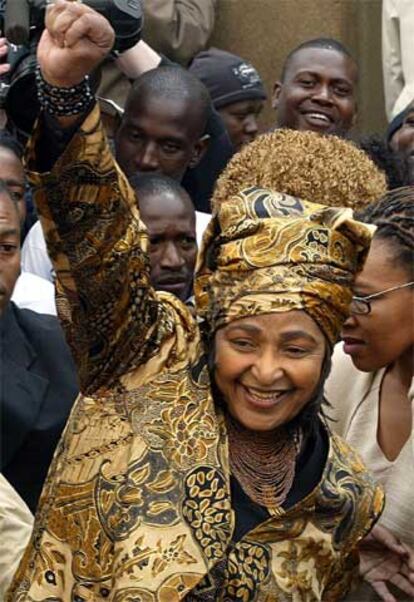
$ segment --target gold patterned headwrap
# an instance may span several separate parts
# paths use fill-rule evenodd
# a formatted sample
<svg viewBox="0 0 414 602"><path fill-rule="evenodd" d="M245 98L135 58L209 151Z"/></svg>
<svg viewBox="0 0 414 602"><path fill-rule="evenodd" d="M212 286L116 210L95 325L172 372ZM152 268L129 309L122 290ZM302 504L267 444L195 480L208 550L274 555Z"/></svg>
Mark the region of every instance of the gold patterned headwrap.
<svg viewBox="0 0 414 602"><path fill-rule="evenodd" d="M253 315L283 312L291 310L304 310L312 317L332 344L336 342L342 325L347 316L352 294L351 289L355 275L363 266L374 228L353 220L353 210L325 206L305 201L267 189L253 187L239 193L217 207L204 237L197 265L195 281L195 296L198 316L207 320L211 332L234 320Z"/></svg>

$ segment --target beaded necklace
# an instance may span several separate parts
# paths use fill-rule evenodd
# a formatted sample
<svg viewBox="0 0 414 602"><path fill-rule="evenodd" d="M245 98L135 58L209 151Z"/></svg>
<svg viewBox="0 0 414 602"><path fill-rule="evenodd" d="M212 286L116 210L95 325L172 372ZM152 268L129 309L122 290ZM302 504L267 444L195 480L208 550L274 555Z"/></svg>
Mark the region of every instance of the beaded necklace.
<svg viewBox="0 0 414 602"><path fill-rule="evenodd" d="M268 432L260 432L249 430L227 414L226 421L229 445L229 454L231 471L237 479L245 492L253 501L263 506L276 510L283 504L292 485L295 473L295 461L301 447L302 439L302 432L298 429L294 431L283 426Z"/></svg>

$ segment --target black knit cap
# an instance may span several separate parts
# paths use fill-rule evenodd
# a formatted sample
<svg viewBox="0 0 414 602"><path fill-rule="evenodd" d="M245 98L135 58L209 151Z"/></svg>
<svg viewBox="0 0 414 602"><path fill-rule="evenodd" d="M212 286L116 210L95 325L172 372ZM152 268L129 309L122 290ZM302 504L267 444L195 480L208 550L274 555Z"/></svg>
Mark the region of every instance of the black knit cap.
<svg viewBox="0 0 414 602"><path fill-rule="evenodd" d="M188 69L200 79L208 89L214 105L216 109L244 100L257 99L266 100L266 93L261 79L256 69L249 63L234 54L215 48L211 48L196 55Z"/></svg>

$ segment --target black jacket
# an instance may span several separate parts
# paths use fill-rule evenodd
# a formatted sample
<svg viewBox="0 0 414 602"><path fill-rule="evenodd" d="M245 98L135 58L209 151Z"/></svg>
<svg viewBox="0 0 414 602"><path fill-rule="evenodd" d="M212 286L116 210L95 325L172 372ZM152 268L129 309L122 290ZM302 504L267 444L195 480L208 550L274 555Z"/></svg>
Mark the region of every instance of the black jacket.
<svg viewBox="0 0 414 602"><path fill-rule="evenodd" d="M20 309L11 302L0 320L1 343L0 351L1 453L1 471L24 500L32 511L35 511L45 478L57 444L78 391L75 367L58 320L53 316L39 314L26 309Z"/></svg>

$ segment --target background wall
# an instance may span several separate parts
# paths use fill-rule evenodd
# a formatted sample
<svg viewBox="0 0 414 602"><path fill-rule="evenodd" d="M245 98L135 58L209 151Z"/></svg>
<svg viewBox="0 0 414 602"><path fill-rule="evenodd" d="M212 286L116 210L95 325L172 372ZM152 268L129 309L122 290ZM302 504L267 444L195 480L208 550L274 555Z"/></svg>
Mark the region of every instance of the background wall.
<svg viewBox="0 0 414 602"><path fill-rule="evenodd" d="M211 41L211 45L230 50L253 63L263 78L267 91L271 95L273 84L279 76L283 60L289 51L304 40L316 37L333 37L342 42L351 52L359 63L360 71L359 94L359 118L355 130L359 132L382 132L386 126L383 92L381 57L381 0L218 0L216 25ZM269 102L263 114L262 124L265 129L274 122L274 114Z"/></svg>

